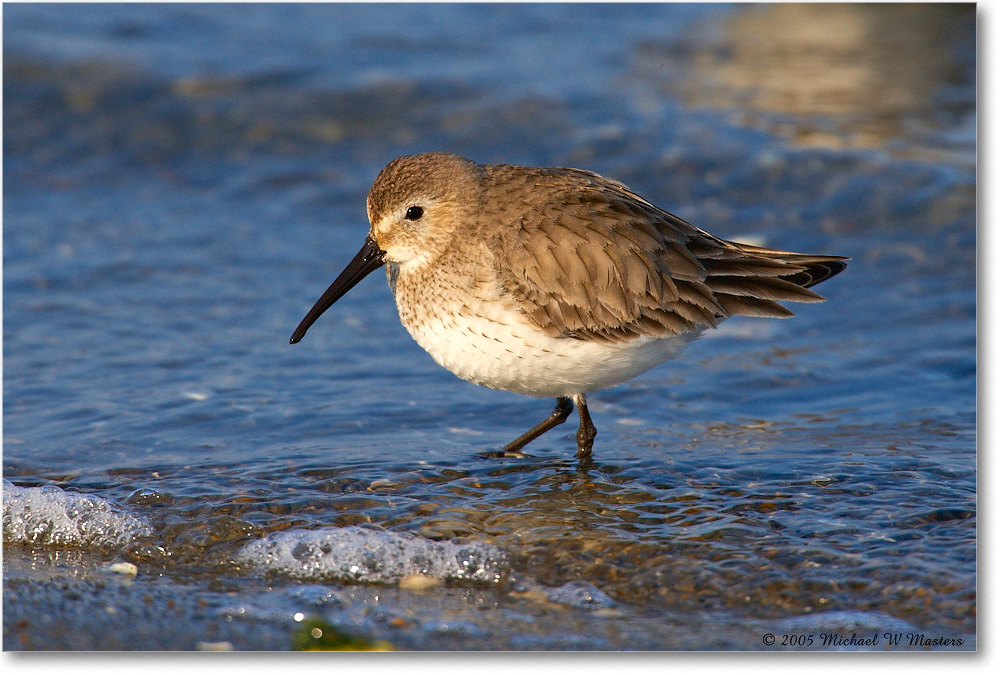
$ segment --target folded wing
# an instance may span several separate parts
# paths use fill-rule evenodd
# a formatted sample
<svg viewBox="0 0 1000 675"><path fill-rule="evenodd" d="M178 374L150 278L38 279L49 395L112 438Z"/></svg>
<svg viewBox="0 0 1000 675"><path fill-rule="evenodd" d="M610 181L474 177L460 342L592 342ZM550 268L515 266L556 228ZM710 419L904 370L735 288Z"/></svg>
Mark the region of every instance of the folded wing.
<svg viewBox="0 0 1000 675"><path fill-rule="evenodd" d="M548 199L511 207L539 211L530 218L510 219L521 225L498 233L488 242L498 259L510 263L497 271L503 287L531 320L551 335L615 341L630 340L640 336L665 337L712 327L730 315L785 317L793 315L781 302L821 302L824 298L809 288L844 270L847 257L799 254L728 242L711 235L645 201L622 184L585 171L573 169L542 169L503 165L488 167L497 177L497 190L531 183L533 195L548 194Z"/></svg>

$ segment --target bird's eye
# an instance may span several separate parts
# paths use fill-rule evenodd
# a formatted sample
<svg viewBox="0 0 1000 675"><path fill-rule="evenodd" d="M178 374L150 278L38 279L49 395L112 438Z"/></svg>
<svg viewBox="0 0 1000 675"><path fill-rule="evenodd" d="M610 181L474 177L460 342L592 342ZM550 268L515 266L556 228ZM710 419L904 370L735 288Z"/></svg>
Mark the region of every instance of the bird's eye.
<svg viewBox="0 0 1000 675"><path fill-rule="evenodd" d="M407 209L405 216L405 220L414 221L418 220L422 217L423 213L423 209L418 206L412 206Z"/></svg>

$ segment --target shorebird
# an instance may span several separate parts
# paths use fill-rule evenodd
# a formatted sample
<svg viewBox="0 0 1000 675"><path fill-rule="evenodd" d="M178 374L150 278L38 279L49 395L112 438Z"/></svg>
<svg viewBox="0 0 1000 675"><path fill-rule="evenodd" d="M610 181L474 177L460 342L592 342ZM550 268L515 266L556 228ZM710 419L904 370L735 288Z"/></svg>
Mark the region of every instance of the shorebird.
<svg viewBox="0 0 1000 675"><path fill-rule="evenodd" d="M289 341L296 344L319 316L370 272L384 265L402 324L435 361L462 379L487 387L557 400L553 414L502 448L501 454L519 456L525 445L566 420L576 404L580 421L576 436L578 457L590 457L596 430L586 404L586 395L624 382L677 355L685 345L729 316L788 317L793 315L781 302L821 302L824 298L809 288L843 271L847 257L801 254L730 242L714 236L653 205L621 183L581 169L478 164L454 154L436 152L396 158L379 173L366 199L370 230L361 249L300 322Z"/></svg>

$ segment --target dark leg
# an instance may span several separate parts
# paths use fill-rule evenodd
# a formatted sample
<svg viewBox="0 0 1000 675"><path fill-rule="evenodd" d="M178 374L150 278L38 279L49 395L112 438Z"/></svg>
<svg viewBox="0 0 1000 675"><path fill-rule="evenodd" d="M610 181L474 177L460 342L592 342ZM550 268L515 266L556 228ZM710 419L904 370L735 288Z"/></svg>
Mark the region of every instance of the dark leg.
<svg viewBox="0 0 1000 675"><path fill-rule="evenodd" d="M590 457L592 450L593 442L598 432L591 419L584 394L579 394L572 397L578 409L580 420L580 425L576 435L578 444L578 449L577 456L580 458Z"/></svg>
<svg viewBox="0 0 1000 675"><path fill-rule="evenodd" d="M557 404L555 409L549 417L513 441L504 446L501 450L505 453L520 454L521 448L541 435L552 428L566 421L573 408L573 403L569 397L561 397L557 399Z"/></svg>

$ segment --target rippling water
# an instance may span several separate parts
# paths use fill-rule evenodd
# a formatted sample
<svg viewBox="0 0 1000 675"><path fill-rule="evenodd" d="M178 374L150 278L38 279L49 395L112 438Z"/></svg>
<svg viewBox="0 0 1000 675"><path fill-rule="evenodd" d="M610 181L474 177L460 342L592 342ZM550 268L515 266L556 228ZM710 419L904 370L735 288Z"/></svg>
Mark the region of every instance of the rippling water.
<svg viewBox="0 0 1000 675"><path fill-rule="evenodd" d="M868 646L877 649L971 649L976 641L975 16L971 9L937 6L388 6L10 5L4 7L3 399L4 547L4 642L6 649L284 649L310 646L312 620L363 645L415 649L784 649L782 635L914 634L951 642ZM821 288L829 302L801 307L790 321L734 319L692 345L681 358L590 400L599 434L593 464L577 463L571 429L546 435L518 461L481 458L548 414L551 403L473 387L437 367L400 326L387 285L375 274L329 311L299 346L286 343L298 320L360 245L367 228L363 198L377 171L395 155L447 149L483 162L581 166L624 181L651 200L715 234L793 250L850 255L851 267Z"/></svg>

